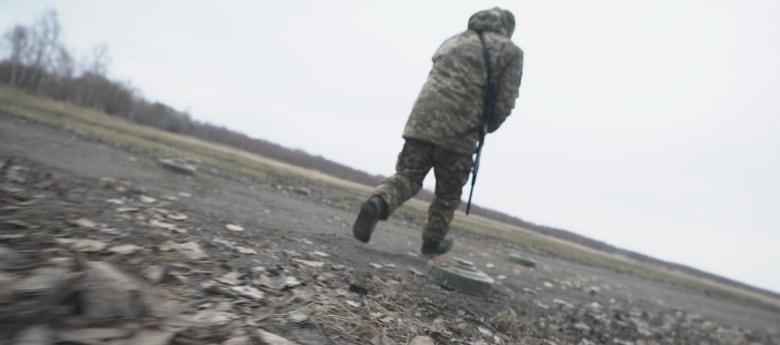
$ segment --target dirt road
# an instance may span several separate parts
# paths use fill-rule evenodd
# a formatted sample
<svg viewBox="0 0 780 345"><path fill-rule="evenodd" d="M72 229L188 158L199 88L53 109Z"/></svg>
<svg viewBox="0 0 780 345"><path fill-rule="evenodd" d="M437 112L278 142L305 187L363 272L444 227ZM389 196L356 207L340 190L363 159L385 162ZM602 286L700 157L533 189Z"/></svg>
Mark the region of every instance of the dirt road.
<svg viewBox="0 0 780 345"><path fill-rule="evenodd" d="M495 292L490 298L477 298L442 289L424 278L428 261L418 256L421 225L397 217L380 224L370 245L363 245L352 239L350 229L356 208L331 201L327 192L306 186L270 184L244 179L205 167L191 178L159 167L156 157L89 140L69 132L32 123L8 114L0 114L0 160L6 167L17 166L29 176L24 181L51 181L43 186L0 178L0 181L31 197L46 195L30 206L29 212L0 212L1 221L22 221L38 230L14 230L6 224L1 232L32 231L28 241L5 243L11 249L25 251L53 243L44 231L63 232L70 238L77 235L114 243L133 243L144 248L142 257L113 256L103 253L89 254L114 262L130 271L141 271L152 262L168 258L169 252L157 248L162 242L199 242L211 261L191 273L188 281L216 278L231 271L249 271L261 264L268 271L285 271L285 264L296 263L304 286L318 287L315 292L349 300L381 295L404 304L395 311L408 310L419 327L415 332L433 335L438 343L468 343L588 344L588 340L605 344L780 344L780 310L737 300L530 253L539 264L536 269L525 268L506 260L516 249L510 245L453 228L456 244L452 256L468 259L497 280ZM280 303L272 314L257 321L300 343L355 343L356 339L372 339L381 343L405 343L400 329L387 326L385 338L337 336L338 330L278 321L274 317L290 312ZM99 232L70 224L73 219L88 219L111 231ZM240 255L231 251L236 247L255 250L257 255ZM168 222L152 222L146 213L167 216ZM511 325L502 324L500 316L507 311ZM118 214L120 209L139 213L139 217ZM167 283L177 292L176 284L188 285L181 280ZM238 225L242 231L228 230L227 224ZM365 287L370 293L354 291L356 286ZM334 275L322 279L321 271ZM368 299L356 304L370 305ZM461 325L475 321L474 327Z"/></svg>

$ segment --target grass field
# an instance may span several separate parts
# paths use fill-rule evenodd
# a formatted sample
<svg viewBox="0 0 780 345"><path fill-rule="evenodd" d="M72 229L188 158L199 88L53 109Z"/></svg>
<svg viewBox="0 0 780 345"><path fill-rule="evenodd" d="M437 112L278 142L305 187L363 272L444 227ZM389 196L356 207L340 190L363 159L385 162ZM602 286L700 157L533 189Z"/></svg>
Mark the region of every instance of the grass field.
<svg viewBox="0 0 780 345"><path fill-rule="evenodd" d="M212 143L135 124L92 110L27 94L14 88L0 85L0 111L9 113L51 126L65 129L91 139L159 157L181 157L199 160L202 165L235 174L261 182L309 186L320 190L332 200L341 205L354 208L369 195L371 187L336 178L316 171L291 165L227 146ZM646 264L624 257L603 252L517 227L472 215L468 217L458 211L453 223L455 227L510 242L527 251L544 253L570 261L605 268L654 280L724 295L769 306L780 310L780 300L766 295L679 272ZM396 212L402 216L422 221L426 214L427 204L416 199L409 202Z"/></svg>

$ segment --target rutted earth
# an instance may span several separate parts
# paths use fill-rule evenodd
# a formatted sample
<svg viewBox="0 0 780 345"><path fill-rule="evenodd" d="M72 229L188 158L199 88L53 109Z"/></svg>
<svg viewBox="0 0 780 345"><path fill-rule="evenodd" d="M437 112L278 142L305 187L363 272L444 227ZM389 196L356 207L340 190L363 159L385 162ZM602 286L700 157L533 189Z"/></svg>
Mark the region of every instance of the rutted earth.
<svg viewBox="0 0 780 345"><path fill-rule="evenodd" d="M0 113L0 344L533 344L779 344L780 310L573 263L533 252L525 254L540 263L533 270L506 260L517 248L455 229L456 243L452 256L466 258L497 280L493 295L481 299L441 288L426 278L427 261L417 255L420 225L398 217L379 225L371 245L358 244L349 233L356 206L331 200L326 192L305 186L258 183L205 168L189 177L159 167L156 158L84 139L71 133L31 123Z"/></svg>

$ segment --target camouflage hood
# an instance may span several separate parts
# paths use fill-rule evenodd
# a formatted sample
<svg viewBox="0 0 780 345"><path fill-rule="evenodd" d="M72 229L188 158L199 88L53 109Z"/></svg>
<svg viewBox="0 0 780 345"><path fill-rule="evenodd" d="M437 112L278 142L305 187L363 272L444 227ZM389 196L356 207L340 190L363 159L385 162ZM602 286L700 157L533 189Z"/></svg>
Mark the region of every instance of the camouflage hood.
<svg viewBox="0 0 780 345"><path fill-rule="evenodd" d="M487 32L493 32L502 34L509 38L512 36L515 26L515 20L513 14L510 12L496 7L491 9L481 11L476 13L469 18L468 25L468 30Z"/></svg>
<svg viewBox="0 0 780 345"><path fill-rule="evenodd" d="M478 130L482 121L485 100L484 93L487 79L484 49L488 49L492 70L492 75L498 83L494 114L488 125L488 132L495 131L509 115L514 106L518 94L522 73L523 51L511 41L510 37L514 29L514 19L510 11L494 8L478 12L469 19L469 29L446 40L433 55L433 66L414 105L404 130L404 137L428 142L451 151L470 155L475 151L478 135ZM483 32L484 48L477 33Z"/></svg>

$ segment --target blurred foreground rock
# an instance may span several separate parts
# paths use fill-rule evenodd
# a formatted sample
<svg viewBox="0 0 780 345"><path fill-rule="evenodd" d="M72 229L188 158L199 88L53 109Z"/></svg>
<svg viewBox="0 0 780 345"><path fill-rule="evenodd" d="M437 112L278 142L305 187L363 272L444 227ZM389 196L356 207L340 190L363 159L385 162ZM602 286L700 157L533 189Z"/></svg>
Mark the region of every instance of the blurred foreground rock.
<svg viewBox="0 0 780 345"><path fill-rule="evenodd" d="M155 296L150 287L109 263L100 261L85 261L68 257L55 257L39 263L32 262L0 272L0 342L12 340L11 344L110 344L115 339L123 339L125 344L168 344L176 334L186 329L191 322L179 317L175 306ZM0 246L0 251L16 258L18 264L22 256L7 248Z"/></svg>

